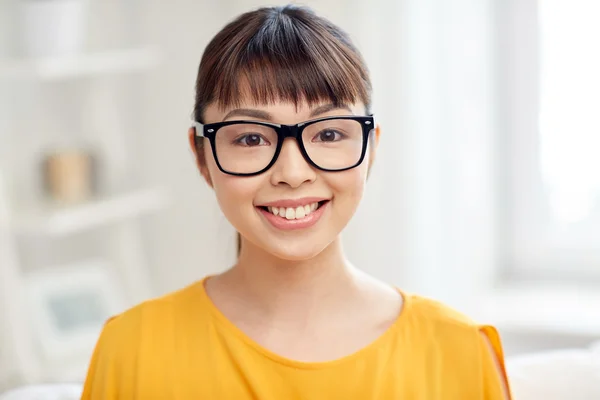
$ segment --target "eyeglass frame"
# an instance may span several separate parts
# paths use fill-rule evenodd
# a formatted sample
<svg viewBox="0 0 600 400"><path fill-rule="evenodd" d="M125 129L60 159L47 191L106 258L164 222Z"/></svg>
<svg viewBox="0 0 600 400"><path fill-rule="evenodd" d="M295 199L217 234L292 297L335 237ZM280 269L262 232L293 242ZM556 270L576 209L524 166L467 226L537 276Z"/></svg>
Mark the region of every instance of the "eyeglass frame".
<svg viewBox="0 0 600 400"><path fill-rule="evenodd" d="M315 119L298 123L299 124L289 125L253 120L234 120L207 124L203 124L198 121L193 121L192 126L195 132L194 141L197 149L201 139L206 138L210 141L212 149L213 156L220 171L229 175L246 177L259 175L270 169L277 161L286 138L295 138L301 153L306 162L310 165L319 170L327 172L341 172L355 168L363 162L366 154L370 134L375 128L375 123L373 114L365 116L332 116ZM267 166L258 172L248 173L238 173L225 170L221 165L218 158L215 140L218 130L223 127L237 124L255 124L273 128L277 134L277 146L272 159ZM361 154L359 160L352 166L340 169L328 169L320 167L311 159L306 150L302 138L302 134L305 128L313 124L324 121L338 119L353 120L360 123L362 128L363 138Z"/></svg>

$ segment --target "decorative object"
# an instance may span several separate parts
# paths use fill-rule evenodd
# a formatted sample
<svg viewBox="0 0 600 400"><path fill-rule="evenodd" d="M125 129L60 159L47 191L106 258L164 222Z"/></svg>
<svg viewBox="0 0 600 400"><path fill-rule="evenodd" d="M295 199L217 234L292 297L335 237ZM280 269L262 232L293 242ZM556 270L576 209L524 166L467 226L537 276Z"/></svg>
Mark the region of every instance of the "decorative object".
<svg viewBox="0 0 600 400"><path fill-rule="evenodd" d="M51 198L59 203L66 204L78 203L87 200L94 194L96 179L96 168L94 158L88 151L75 149L70 150L66 149L47 154L43 163L43 175L46 192Z"/></svg>
<svg viewBox="0 0 600 400"><path fill-rule="evenodd" d="M81 51L84 42L87 5L88 0L21 0L22 24L20 24L23 29L22 33L26 55L32 57L45 57L73 55Z"/></svg>
<svg viewBox="0 0 600 400"><path fill-rule="evenodd" d="M38 270L26 276L26 285L29 309L34 336L38 343L42 356L47 362L64 366L66 362L89 358L103 326L108 318L124 310L124 298L118 289L119 285L110 273L110 266L102 261L94 260L62 267L50 267Z"/></svg>

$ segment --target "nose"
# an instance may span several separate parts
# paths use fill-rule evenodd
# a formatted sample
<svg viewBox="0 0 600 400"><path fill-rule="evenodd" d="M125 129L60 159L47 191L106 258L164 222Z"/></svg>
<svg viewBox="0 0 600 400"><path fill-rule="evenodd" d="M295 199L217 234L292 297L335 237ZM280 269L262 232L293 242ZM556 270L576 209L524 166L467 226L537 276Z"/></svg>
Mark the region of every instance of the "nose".
<svg viewBox="0 0 600 400"><path fill-rule="evenodd" d="M272 168L271 182L273 185L286 184L293 188L296 188L307 182L313 182L316 178L316 171L312 166L307 163L302 154L297 142L294 138L286 138L283 143L280 153L276 162Z"/></svg>

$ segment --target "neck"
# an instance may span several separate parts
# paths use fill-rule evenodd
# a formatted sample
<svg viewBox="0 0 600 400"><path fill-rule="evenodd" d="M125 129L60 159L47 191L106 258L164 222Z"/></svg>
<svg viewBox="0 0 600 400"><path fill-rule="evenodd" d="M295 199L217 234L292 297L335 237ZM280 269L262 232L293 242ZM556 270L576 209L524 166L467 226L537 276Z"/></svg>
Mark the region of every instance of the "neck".
<svg viewBox="0 0 600 400"><path fill-rule="evenodd" d="M236 287L236 292L242 295L245 301L249 302L262 317L273 317L281 321L283 317L293 315L295 321L308 321L323 315L328 315L329 310L339 307L356 287L356 273L344 256L340 238L338 238L323 251L311 259L298 261L282 260L246 241L243 242L242 249L236 265L224 274L223 278Z"/></svg>

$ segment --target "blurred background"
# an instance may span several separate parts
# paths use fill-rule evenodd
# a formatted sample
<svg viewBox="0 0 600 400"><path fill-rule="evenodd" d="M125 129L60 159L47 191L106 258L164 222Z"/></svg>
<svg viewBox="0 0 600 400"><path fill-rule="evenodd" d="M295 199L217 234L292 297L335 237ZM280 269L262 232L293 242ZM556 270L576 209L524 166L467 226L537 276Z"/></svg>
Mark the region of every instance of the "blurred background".
<svg viewBox="0 0 600 400"><path fill-rule="evenodd" d="M600 3L593 0L309 0L302 2L347 30L368 62L374 84L374 111L383 131L380 148L364 201L343 237L351 260L359 267L406 290L442 300L479 320L499 326L508 356L554 348L581 346L600 338L600 108L600 47ZM205 45L224 24L240 13L259 6L285 3L247 0L0 0L0 390L28 383L82 381L95 340L105 319L140 301L173 291L234 263L235 235L196 169L185 135L191 120L196 72Z"/></svg>

